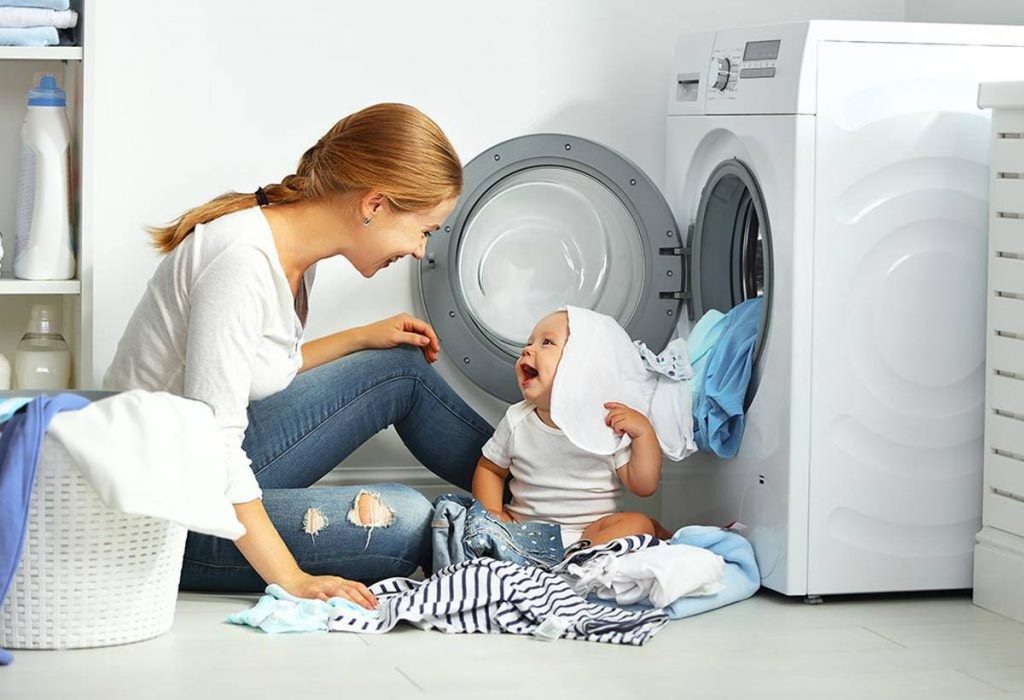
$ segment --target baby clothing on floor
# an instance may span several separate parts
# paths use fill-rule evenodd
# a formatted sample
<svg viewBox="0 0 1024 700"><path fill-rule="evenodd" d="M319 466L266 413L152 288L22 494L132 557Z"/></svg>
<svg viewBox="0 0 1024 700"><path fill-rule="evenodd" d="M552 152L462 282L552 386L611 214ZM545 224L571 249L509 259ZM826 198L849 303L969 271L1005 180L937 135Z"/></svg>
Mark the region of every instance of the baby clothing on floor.
<svg viewBox="0 0 1024 700"><path fill-rule="evenodd" d="M379 601L376 619L367 619L366 615L342 611L334 615L329 624L330 630L380 634L393 629L400 620L425 630L435 629L448 633L507 633L536 636L545 639L562 638L641 646L650 640L665 624L668 618L660 610L630 611L587 602L559 577L538 568L482 558L447 567L423 582L397 578L383 581L369 587Z"/></svg>
<svg viewBox="0 0 1024 700"><path fill-rule="evenodd" d="M501 468L509 470L513 479L510 483L512 500L507 509L519 520L553 523L562 526L563 546L568 547L578 539L584 528L601 518L622 510L623 487L615 471L631 459L628 445L609 455L597 454L578 447L561 430L543 423L530 402L523 401L510 407L482 451L484 456Z"/></svg>
<svg viewBox="0 0 1024 700"><path fill-rule="evenodd" d="M704 596L721 592L724 563L722 557L708 550L688 545L668 545L648 535L640 535L615 540L607 544L573 554L557 567L576 592L584 596L592 593L605 600L612 600L625 605L648 601L654 608L662 608L685 596Z"/></svg>
<svg viewBox="0 0 1024 700"><path fill-rule="evenodd" d="M270 584L265 593L253 608L228 615L227 622L234 624L255 627L269 633L328 631L328 625L332 617L343 611L352 616L364 616L371 620L376 617L374 612L365 609L353 602L342 598L334 597L327 601L296 598L276 584Z"/></svg>
<svg viewBox="0 0 1024 700"><path fill-rule="evenodd" d="M106 506L122 512L171 520L195 531L234 540L246 533L228 497L228 475L221 432L210 408L203 403L160 392L130 391L97 401L81 410L62 414L51 421L50 432L69 454Z"/></svg>
<svg viewBox="0 0 1024 700"><path fill-rule="evenodd" d="M569 334L552 387L551 406L552 419L564 432L570 441L582 450L601 455L615 454L630 444L629 435L617 435L605 422L607 401L621 403L642 413L649 419L657 434L662 451L673 460L680 460L697 450L693 439L688 376L690 363L680 361L685 355L685 341L679 341L658 358L645 347L638 348L619 324L609 316L584 308L568 306Z"/></svg>
<svg viewBox="0 0 1024 700"><path fill-rule="evenodd" d="M432 557L433 571L439 571L447 566L468 560L483 557L549 569L562 559L564 552L560 525L542 522L505 523L492 516L476 499L456 494L444 494L435 501L431 527L433 552Z"/></svg>

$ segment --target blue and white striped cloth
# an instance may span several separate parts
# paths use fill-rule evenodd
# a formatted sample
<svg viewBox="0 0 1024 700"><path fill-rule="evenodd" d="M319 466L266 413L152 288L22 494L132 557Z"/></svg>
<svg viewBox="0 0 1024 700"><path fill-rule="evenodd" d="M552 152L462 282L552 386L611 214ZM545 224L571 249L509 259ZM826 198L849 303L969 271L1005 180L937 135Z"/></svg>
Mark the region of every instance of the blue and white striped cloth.
<svg viewBox="0 0 1024 700"><path fill-rule="evenodd" d="M538 568L484 558L452 564L422 582L400 578L387 579L369 587L378 599L380 608L374 614L339 612L328 624L329 630L368 633L382 633L392 630L401 620L425 630L435 629L448 633L508 633L536 636L547 639L562 638L641 646L651 639L667 622L668 616L661 610L633 611L587 602L559 577Z"/></svg>

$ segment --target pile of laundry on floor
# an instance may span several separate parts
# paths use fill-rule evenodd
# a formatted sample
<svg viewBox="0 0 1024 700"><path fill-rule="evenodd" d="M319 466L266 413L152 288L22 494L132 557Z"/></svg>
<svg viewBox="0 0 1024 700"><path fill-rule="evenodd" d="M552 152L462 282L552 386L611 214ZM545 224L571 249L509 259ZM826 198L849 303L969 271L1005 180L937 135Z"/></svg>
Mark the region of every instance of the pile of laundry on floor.
<svg viewBox="0 0 1024 700"><path fill-rule="evenodd" d="M433 538L435 573L423 581L393 578L368 586L379 602L378 610L368 610L340 598L322 601L296 599L273 585L253 608L228 616L228 622L257 627L267 632L338 631L384 634L402 620L424 630L434 629L449 633L511 633L547 639L561 638L633 645L646 644L669 620L692 616L748 598L759 589L760 577L750 544L740 535L718 527L684 526L666 543L647 535L626 537L606 544L576 551L563 559L559 526L545 523L503 523L486 512L475 500L450 493L435 501Z"/></svg>
<svg viewBox="0 0 1024 700"><path fill-rule="evenodd" d="M0 46L24 46L39 47L73 43L69 30L77 26L78 17L76 12L70 9L69 0L0 0Z"/></svg>

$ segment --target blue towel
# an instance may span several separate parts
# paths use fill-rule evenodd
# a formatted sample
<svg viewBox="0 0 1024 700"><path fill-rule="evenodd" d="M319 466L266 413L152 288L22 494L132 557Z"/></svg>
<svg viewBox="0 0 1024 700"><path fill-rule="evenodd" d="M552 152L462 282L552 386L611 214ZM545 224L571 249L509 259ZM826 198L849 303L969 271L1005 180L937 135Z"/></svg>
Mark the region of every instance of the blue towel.
<svg viewBox="0 0 1024 700"><path fill-rule="evenodd" d="M737 533L717 527L707 526L688 526L679 529L669 542L673 544L684 544L707 549L723 557L725 564L722 581L724 588L718 593L707 596L679 598L665 609L670 618L678 619L692 616L731 604L752 596L760 588L760 575L752 548L748 541Z"/></svg>
<svg viewBox="0 0 1024 700"><path fill-rule="evenodd" d="M351 616L357 616L370 620L378 619L378 612L365 609L353 602L337 597L324 601L316 599L300 599L289 594L277 584L271 584L254 607L227 616L227 622L259 628L268 633L327 631L329 620L343 612Z"/></svg>
<svg viewBox="0 0 1024 700"><path fill-rule="evenodd" d="M52 417L60 411L77 410L90 403L87 399L71 394L61 394L54 397L41 396L28 403L22 412L15 414L4 426L0 439L0 607L3 602L20 561L30 500L42 439ZM12 656L0 647L0 665L11 664Z"/></svg>
<svg viewBox="0 0 1024 700"><path fill-rule="evenodd" d="M54 27L36 27L12 28L0 27L0 45L7 46L42 47L59 45L60 41L58 30Z"/></svg>
<svg viewBox="0 0 1024 700"><path fill-rule="evenodd" d="M720 336L709 353L703 375L703 388L693 405L694 421L694 438L700 450L709 450L724 458L733 458L738 451L744 430L744 402L752 371L753 353L757 339L763 299L754 298L737 305L725 317Z"/></svg>
<svg viewBox="0 0 1024 700"><path fill-rule="evenodd" d="M0 0L0 6L21 7L28 7L49 9L57 11L61 11L70 9L70 0Z"/></svg>

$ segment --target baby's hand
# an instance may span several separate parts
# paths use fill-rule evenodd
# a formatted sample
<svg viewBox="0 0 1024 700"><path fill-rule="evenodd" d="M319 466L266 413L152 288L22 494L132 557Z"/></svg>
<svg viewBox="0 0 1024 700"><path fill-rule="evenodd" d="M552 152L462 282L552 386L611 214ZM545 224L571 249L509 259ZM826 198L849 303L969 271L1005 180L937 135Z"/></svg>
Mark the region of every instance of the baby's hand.
<svg viewBox="0 0 1024 700"><path fill-rule="evenodd" d="M609 409L605 423L619 435L628 434L631 439L635 440L649 433L653 433L653 427L647 418L641 413L621 403L611 402L603 404L605 408Z"/></svg>

